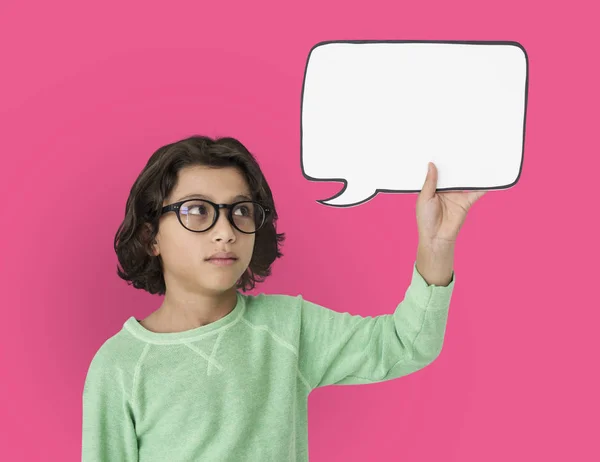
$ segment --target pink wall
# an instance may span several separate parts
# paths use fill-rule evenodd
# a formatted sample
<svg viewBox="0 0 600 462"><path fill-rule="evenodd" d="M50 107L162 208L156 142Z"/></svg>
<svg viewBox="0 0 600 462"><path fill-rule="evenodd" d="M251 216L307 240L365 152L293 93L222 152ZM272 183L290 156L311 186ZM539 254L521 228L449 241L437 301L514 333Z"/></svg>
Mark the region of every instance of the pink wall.
<svg viewBox="0 0 600 462"><path fill-rule="evenodd" d="M161 145L195 133L236 136L255 152L270 182L281 214L280 229L288 234L284 258L276 263L273 276L256 291L298 294L340 311L372 316L392 312L408 284L416 249L415 195L384 194L359 207L336 209L315 202L338 192L342 184L306 182L300 169L300 91L309 48L321 40L384 39L515 40L528 51L530 76L524 166L519 183L510 190L488 193L471 211L459 238L455 268L457 279L443 353L429 368L399 380L366 386L330 387L315 391L310 397L309 434L311 461L600 461L597 438L599 413L598 326L600 319L598 225L598 36L592 2L545 3L502 2L369 2L357 9L344 2L183 2L159 9L144 2L27 2L3 1L0 7L1 78L0 94L2 226L1 282L3 295L0 344L0 461L72 461L80 459L82 386L93 352L132 315L145 316L159 306L161 300L125 285L116 275L113 238L122 217L129 188L151 153ZM352 230L353 223L367 220L373 225Z"/></svg>

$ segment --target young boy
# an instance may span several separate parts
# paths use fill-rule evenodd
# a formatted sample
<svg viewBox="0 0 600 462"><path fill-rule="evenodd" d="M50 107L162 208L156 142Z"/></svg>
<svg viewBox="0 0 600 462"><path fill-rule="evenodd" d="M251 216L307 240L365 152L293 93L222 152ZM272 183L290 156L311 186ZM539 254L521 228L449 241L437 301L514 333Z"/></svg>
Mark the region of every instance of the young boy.
<svg viewBox="0 0 600 462"><path fill-rule="evenodd" d="M128 318L121 329L101 346L91 361L83 392L83 461L138 461L142 462L213 461L308 461L307 401L310 391L326 385L367 384L403 377L430 364L441 352L454 280L452 268L453 242L470 205L484 193L450 193L445 199L435 192L435 174L430 173L417 203L419 247L410 285L394 313L370 318L336 312L298 297L277 294L252 296L244 293L270 274L272 263L283 254L279 251L285 235L276 232L277 213L271 191L255 159L240 142L232 138L215 139L196 136L162 147L154 153L131 189L124 220L115 237L115 248L121 268L117 274L138 289L165 296L162 305L145 319Z"/></svg>

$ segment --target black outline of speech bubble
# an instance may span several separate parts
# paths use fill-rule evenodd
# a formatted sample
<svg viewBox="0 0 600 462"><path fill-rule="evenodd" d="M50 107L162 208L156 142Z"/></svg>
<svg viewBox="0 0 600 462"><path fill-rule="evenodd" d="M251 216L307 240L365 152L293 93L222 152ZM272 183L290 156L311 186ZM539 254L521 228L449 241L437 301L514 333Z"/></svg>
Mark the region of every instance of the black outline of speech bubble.
<svg viewBox="0 0 600 462"><path fill-rule="evenodd" d="M523 122L523 142L519 172L514 182L509 184L491 188L473 187L459 187L437 188L437 191L466 190L488 190L507 189L513 186L519 181L522 171L524 156L528 99L529 69L529 61L527 53L525 49L519 42L513 41L455 41L433 40L332 40L319 42L312 47L307 58L302 86L300 112L300 165L303 176L309 180L319 182L341 182L344 184L343 189L330 198L323 200L316 200L321 204L333 207L349 207L359 205L370 200L379 193L413 193L420 192L422 189L412 190L398 190L378 189L369 197L359 202L350 204L340 205L330 204L324 203L342 195L348 187L348 180L341 178L315 178L311 177L305 173L303 161L303 148L302 144L303 126L303 120L302 116L305 85L308 66L312 52L318 47L325 45L339 43L366 44L389 43L433 43L456 44L485 45L508 45L515 46L521 49L525 57L526 67L525 90L525 100Z"/></svg>

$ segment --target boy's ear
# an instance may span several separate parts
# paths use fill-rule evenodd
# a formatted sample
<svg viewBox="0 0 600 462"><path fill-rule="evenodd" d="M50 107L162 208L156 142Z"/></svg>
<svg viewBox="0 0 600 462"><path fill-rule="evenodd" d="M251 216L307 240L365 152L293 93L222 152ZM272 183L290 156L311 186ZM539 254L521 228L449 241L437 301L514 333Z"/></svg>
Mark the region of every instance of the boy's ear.
<svg viewBox="0 0 600 462"><path fill-rule="evenodd" d="M156 238L151 242L149 243L152 230L150 223L145 223L144 227L144 231L143 233L144 237L143 241L148 243L147 245L148 249L148 253L153 256L158 256L160 253L160 249Z"/></svg>
<svg viewBox="0 0 600 462"><path fill-rule="evenodd" d="M155 256L159 256L160 254L160 249L157 240L155 239L152 243L151 247L152 255Z"/></svg>

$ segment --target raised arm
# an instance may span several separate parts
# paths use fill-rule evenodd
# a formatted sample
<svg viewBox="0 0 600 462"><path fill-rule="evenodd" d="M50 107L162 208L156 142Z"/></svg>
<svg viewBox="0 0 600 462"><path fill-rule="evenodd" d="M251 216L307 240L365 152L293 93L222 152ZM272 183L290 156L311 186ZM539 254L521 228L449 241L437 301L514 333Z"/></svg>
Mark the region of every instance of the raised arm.
<svg viewBox="0 0 600 462"><path fill-rule="evenodd" d="M455 282L454 271L448 286L437 286L428 284L418 271L415 263L413 267L412 279L403 299L392 314L370 317L340 313L302 299L300 308L301 326L298 352L301 372L312 389L328 385L366 384L389 380L410 374L428 365L438 356L442 349L451 297Z"/></svg>

